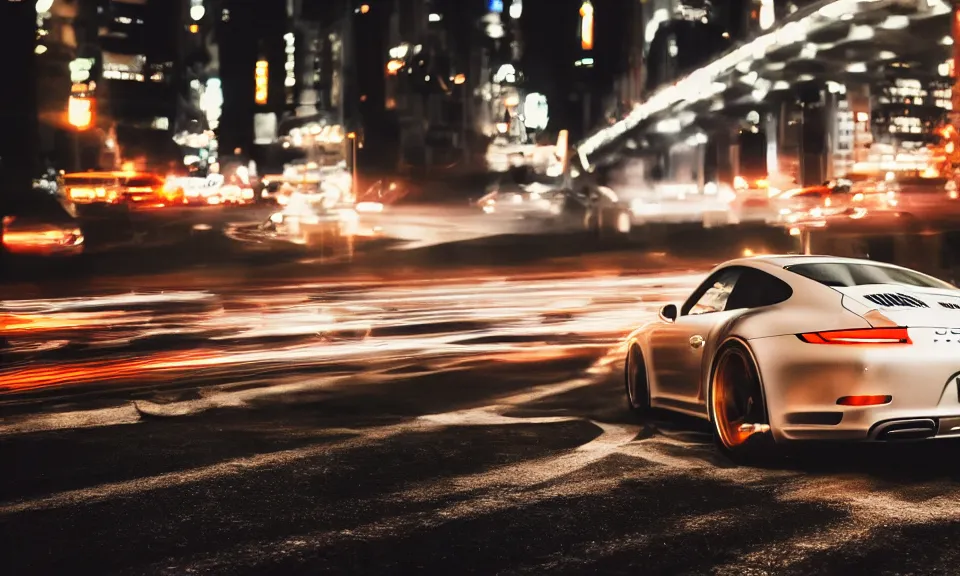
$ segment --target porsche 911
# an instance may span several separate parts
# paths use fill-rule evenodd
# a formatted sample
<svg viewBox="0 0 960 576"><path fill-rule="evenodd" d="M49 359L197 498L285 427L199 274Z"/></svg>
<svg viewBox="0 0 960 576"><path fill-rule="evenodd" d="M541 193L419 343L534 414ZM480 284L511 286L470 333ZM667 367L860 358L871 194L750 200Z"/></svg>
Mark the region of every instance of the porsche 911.
<svg viewBox="0 0 960 576"><path fill-rule="evenodd" d="M735 457L754 456L786 443L810 440L878 441L911 440L960 436L960 290L951 284L913 270L873 261L815 256L766 256L729 261L715 268L685 302L663 306L658 318L633 331L626 343L625 380L628 405L641 414L652 407L679 412L709 420L720 448Z"/></svg>

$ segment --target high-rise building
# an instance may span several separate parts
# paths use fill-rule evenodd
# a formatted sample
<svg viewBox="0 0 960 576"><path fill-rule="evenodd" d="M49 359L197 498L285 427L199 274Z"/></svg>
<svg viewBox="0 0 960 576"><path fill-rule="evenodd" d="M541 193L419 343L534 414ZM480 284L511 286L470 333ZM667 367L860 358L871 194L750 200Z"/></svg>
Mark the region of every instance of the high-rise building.
<svg viewBox="0 0 960 576"><path fill-rule="evenodd" d="M177 116L183 53L178 33L184 16L184 4L179 1L145 0L43 0L35 4L40 119L42 123L40 153L54 166L68 168L112 168L123 158L145 157L157 164L178 160L178 150L171 140L172 130Z"/></svg>
<svg viewBox="0 0 960 576"><path fill-rule="evenodd" d="M221 87L224 94L221 119L218 134L221 154L251 154L254 138L254 115L258 110L255 102L256 90L257 61L261 51L258 32L261 21L258 15L258 3L246 0L224 0L217 26ZM269 81L270 70L269 66L262 72ZM269 99L269 83L266 94Z"/></svg>
<svg viewBox="0 0 960 576"><path fill-rule="evenodd" d="M144 162L157 166L181 162L182 157L172 138L178 110L181 61L180 31L184 16L184 7L181 3L157 0L103 0L97 3L97 36L100 52L100 80L92 92L97 95L100 128L114 128L121 157L127 161Z"/></svg>
<svg viewBox="0 0 960 576"><path fill-rule="evenodd" d="M732 22L737 12L728 4L718 6L706 0L695 3L689 0L683 2L663 0L647 7L648 18L644 33L646 48L646 90L653 90L677 79L714 59L730 47L735 36L730 31Z"/></svg>
<svg viewBox="0 0 960 576"><path fill-rule="evenodd" d="M469 19L460 19L464 3L443 2L427 0L394 0L388 31L388 60L385 69L386 85L384 107L395 115L399 130L400 165L414 168L451 164L463 157L469 136L467 124L473 99L473 89L481 85L484 71L472 69L466 42L456 43L450 30L460 30L460 34L470 34L471 28L463 28L462 23L472 24Z"/></svg>
<svg viewBox="0 0 960 576"><path fill-rule="evenodd" d="M616 94L620 108L617 115L617 119L628 113L631 108L642 101L644 93L645 61L644 0L631 0L623 15L626 24L624 32L625 43L627 47L623 73L617 80L617 87Z"/></svg>
<svg viewBox="0 0 960 576"><path fill-rule="evenodd" d="M371 11L370 5L343 0L324 2L309 2L302 0L292 0L286 4L286 29L273 31L282 40L279 52L270 61L264 59L276 84L270 83L271 97L268 113L276 115L276 146L265 142L274 137L273 131L258 141L267 146L272 158L270 165L277 170L282 163L297 162L307 165L327 166L354 162L354 149L359 153L364 139L357 120L359 95L354 70L354 29L359 20L367 19ZM352 130L354 139L346 138Z"/></svg>
<svg viewBox="0 0 960 576"><path fill-rule="evenodd" d="M0 50L12 64L5 72L5 81L14 89L0 90L0 123L3 127L0 137L0 215L7 214L7 210L16 195L29 192L37 159L35 154L37 138L37 127L35 75L36 24L37 16L33 2L0 2L0 20L4 25L4 34L0 35Z"/></svg>

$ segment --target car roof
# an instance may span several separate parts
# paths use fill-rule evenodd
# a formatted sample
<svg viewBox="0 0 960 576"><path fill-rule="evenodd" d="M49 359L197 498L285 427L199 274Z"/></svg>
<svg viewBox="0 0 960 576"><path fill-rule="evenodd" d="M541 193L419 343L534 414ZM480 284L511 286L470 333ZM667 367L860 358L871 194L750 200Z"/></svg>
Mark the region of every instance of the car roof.
<svg viewBox="0 0 960 576"><path fill-rule="evenodd" d="M801 264L840 263L861 264L867 264L871 265L897 267L894 265L872 260L832 256L814 255L761 255L757 256L737 259L726 262L724 265L737 265L756 266L757 264L785 268L789 266Z"/></svg>
<svg viewBox="0 0 960 576"><path fill-rule="evenodd" d="M142 171L92 171L88 172L66 173L63 178L80 178L84 177L91 178L130 178L152 176L160 177L157 173Z"/></svg>

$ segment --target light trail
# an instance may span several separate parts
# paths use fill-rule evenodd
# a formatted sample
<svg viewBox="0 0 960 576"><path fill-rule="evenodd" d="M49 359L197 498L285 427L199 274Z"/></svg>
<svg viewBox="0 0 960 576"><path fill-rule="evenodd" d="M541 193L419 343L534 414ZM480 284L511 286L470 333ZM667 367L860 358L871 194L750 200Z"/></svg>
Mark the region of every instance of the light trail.
<svg viewBox="0 0 960 576"><path fill-rule="evenodd" d="M360 283L349 285L292 285L222 294L182 292L170 294L105 296L93 299L38 300L0 303L0 312L6 320L5 368L0 369L0 395L75 385L138 382L153 386L175 378L325 367L375 360L391 361L458 356L489 356L523 363L530 358L563 357L588 348L609 346L641 322L651 319L662 302L682 300L700 279L700 274L629 276L579 274L558 278L499 278L423 283Z"/></svg>

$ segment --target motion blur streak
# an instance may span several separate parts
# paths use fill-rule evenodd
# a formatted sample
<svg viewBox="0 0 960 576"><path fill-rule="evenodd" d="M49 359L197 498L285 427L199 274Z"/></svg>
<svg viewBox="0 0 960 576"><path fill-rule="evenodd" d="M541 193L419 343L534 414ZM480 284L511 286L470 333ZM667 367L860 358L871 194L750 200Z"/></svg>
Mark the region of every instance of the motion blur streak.
<svg viewBox="0 0 960 576"><path fill-rule="evenodd" d="M293 285L230 293L186 292L109 296L87 299L39 300L0 303L5 338L0 376L0 393L20 393L47 387L127 382L150 384L171 380L171 373L189 373L193 376L236 376L288 369L335 369L347 363L438 357L469 357L514 362L531 362L581 353L584 349L608 347L639 322L651 318L663 301L679 301L700 278L699 274L660 276L582 275L550 278L463 280L429 284L418 282L370 283L330 285Z"/></svg>
<svg viewBox="0 0 960 576"><path fill-rule="evenodd" d="M402 433L422 433L453 425L524 424L529 420L500 416L487 406L479 409L416 419L405 423L362 430L346 430L352 437L342 441L299 449L281 451L222 462L209 466L110 484L102 484L92 488L59 493L46 497L0 505L0 516L93 503L119 497L135 495L143 492L193 484L212 479L245 474L252 470L281 466L293 460L302 460L326 454L366 446L371 442L381 442ZM578 468L607 454L631 440L636 434L636 427L593 423L602 431L599 437L579 449L592 454L571 455L565 460L577 462L572 468ZM587 379L542 386L531 394L514 395L494 401L496 405L503 407L593 383ZM576 420L569 417L540 419L544 423ZM550 476L555 477L561 475L560 468L551 468ZM592 449L597 444L609 447L600 451ZM129 418L129 414L120 414L124 418Z"/></svg>

